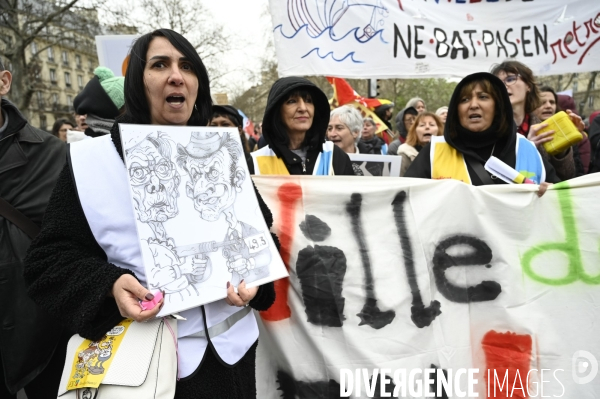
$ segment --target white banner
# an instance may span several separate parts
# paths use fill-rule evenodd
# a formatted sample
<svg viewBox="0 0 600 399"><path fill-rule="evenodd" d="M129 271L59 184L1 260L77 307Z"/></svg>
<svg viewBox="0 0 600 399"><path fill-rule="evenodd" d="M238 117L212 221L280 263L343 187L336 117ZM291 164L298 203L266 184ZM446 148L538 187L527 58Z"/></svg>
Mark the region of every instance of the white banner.
<svg viewBox="0 0 600 399"><path fill-rule="evenodd" d="M600 59L600 1L593 0L312 0L269 0L280 76L325 75L352 78L395 78L462 77L474 72L489 71L491 66L512 57L526 64L538 75L546 75L599 70Z"/></svg>
<svg viewBox="0 0 600 399"><path fill-rule="evenodd" d="M533 397L600 398L598 321L600 317L600 227L597 202L600 195L600 175L594 174L552 186L541 199L532 185L510 185L475 187L451 180L437 181L403 178L254 176L255 184L272 211L282 247L281 255L290 268L290 278L276 281L277 301L269 311L261 312L262 322L257 359L257 398L288 398L325 399L343 397L364 398L381 396L382 374L395 381L386 384L385 392L399 391L391 397L425 397L425 390L433 384L421 381L426 368L441 369L456 383L445 391L453 398L469 390L468 375L471 371L472 392L483 398Z"/></svg>

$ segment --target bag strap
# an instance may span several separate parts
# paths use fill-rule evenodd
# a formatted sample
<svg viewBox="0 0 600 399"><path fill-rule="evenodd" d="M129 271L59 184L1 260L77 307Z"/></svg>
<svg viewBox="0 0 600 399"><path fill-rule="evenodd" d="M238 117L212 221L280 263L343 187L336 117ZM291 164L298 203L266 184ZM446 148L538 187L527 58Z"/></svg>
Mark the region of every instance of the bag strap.
<svg viewBox="0 0 600 399"><path fill-rule="evenodd" d="M20 229L32 239L34 239L38 235L40 231L40 227L34 223L31 219L26 216L1 197L0 198L0 215L15 225Z"/></svg>
<svg viewBox="0 0 600 399"><path fill-rule="evenodd" d="M495 183L481 163L469 156L464 156L465 159L468 165L470 165L473 170L478 177L484 185L495 184Z"/></svg>

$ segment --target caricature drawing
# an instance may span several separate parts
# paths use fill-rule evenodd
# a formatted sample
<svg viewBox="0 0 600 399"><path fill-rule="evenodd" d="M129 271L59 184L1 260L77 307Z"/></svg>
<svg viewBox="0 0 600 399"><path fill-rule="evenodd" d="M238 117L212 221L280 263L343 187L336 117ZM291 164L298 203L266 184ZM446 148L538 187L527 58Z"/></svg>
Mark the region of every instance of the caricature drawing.
<svg viewBox="0 0 600 399"><path fill-rule="evenodd" d="M142 251L150 251L154 264L149 273L150 288L165 291L165 301L182 300L186 297L199 295L198 291L193 284L205 281L210 275L210 264L208 259L196 259L180 257L175 250L175 241L168 236L163 223L179 214L177 200L179 193L178 189L181 179L180 175L171 159L171 147L166 134L157 132L143 137L140 141L126 151L129 163L128 172L133 195L134 207L139 221L148 225L155 236L144 241L148 244L142 247Z"/></svg>
<svg viewBox="0 0 600 399"><path fill-rule="evenodd" d="M184 147L179 143L177 147L177 164L188 174L190 179L186 184L186 196L193 200L194 208L203 220L211 222L217 221L223 216L228 226L227 232L222 242L201 243L198 247L205 247L203 252L213 252L218 247L222 248L222 255L226 258L228 271L232 273L232 282L235 286L243 279L248 283L268 276L271 257L267 238L268 232L262 232L250 225L238 220L234 208L234 204L238 194L242 192L242 184L247 177L245 169L238 165L238 160L243 159L241 146L229 133L203 132L191 132L190 142Z"/></svg>
<svg viewBox="0 0 600 399"><path fill-rule="evenodd" d="M133 213L128 222L129 226L136 229L139 249L132 259L144 274L140 278L151 292L162 291L165 301L161 316L180 312L222 299L227 295L226 283L236 286L244 279L247 284L260 285L288 275L261 211L249 174L238 132L230 128L190 126L157 126L121 124L120 129L126 173L121 178L127 180Z"/></svg>

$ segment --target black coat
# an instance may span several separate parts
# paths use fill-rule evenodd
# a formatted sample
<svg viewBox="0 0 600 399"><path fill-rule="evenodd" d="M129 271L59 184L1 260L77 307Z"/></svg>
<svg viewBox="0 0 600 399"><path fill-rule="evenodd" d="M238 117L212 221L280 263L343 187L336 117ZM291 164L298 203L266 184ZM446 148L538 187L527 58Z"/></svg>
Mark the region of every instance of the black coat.
<svg viewBox="0 0 600 399"><path fill-rule="evenodd" d="M278 157L282 159L291 175L312 174L318 155L322 150L322 146L325 141L330 112L329 104L326 96L318 87L308 80L300 77L286 77L276 81L270 90L263 120L263 133L261 140L265 141ZM289 149L289 139L280 118L280 109L283 103L293 92L299 90L308 91L311 95L314 106L313 122L311 128L307 131L304 146L307 151L306 161L303 165L302 159ZM335 175L355 175L348 155L334 145L332 162ZM251 164L250 173L254 175L254 168Z"/></svg>
<svg viewBox="0 0 600 399"><path fill-rule="evenodd" d="M379 136L374 136L374 138L368 141L363 140L361 139L357 142L356 146L357 146L361 154L366 154L381 155L381 148L386 144Z"/></svg>
<svg viewBox="0 0 600 399"><path fill-rule="evenodd" d="M500 107L496 104L496 118L504 117L508 122L506 132L496 132L500 136L492 149L493 155L511 167L515 169L516 161L515 146L517 138L517 130L513 120L512 106L507 92L503 82L493 75L486 73L476 73L466 77L457 85L450 101L447 120L445 125L444 136L446 142L459 151L464 156L483 165L488 160L483 158L471 147L462 138L453 127L458 124L458 105L460 100L459 96L463 87L474 80L483 79L489 80L499 93L503 102L503 112L500 116ZM430 142L423 147L406 172L405 177L431 178ZM549 162L542 157L542 161L546 172L546 181L550 183L560 182L555 170ZM467 169L473 185L478 186L484 184L467 161ZM500 179L493 179L495 184L507 184Z"/></svg>
<svg viewBox="0 0 600 399"><path fill-rule="evenodd" d="M114 298L108 296L115 281L124 274L133 274L130 270L108 263L106 254L99 245L91 231L80 203L71 170L68 164L61 173L49 203L41 232L33 243L26 259L25 277L29 285L29 295L47 311L61 320L72 330L89 339L97 340L124 318L120 314ZM178 392L186 387L200 387L207 384L225 390L235 381L250 390L254 387L254 346L236 367L224 366L208 345L201 371L177 384L178 398L199 397L203 396L190 396ZM260 287L257 294L250 304L254 309L265 310L274 302L275 294L273 282ZM117 122L111 131L112 140L119 154L123 158L122 149ZM268 227L272 226L273 218L267 206L258 194L259 204ZM125 123L134 123L135 121L119 120ZM211 371L203 368L212 367ZM278 241L274 235L276 246ZM252 397L251 391L247 397ZM212 377L212 381L205 380Z"/></svg>
<svg viewBox="0 0 600 399"><path fill-rule="evenodd" d="M61 325L35 305L27 295L27 289L23 276L23 260L31 242L29 237L12 223L0 216L0 300L2 304L0 308L0 350L5 372L6 386L11 392L16 392L36 377L46 366L54 351L62 329ZM40 227L54 185L65 162L66 146L61 140L47 133L30 126L14 105L3 99L0 108L7 113L8 125L0 139L0 196Z"/></svg>

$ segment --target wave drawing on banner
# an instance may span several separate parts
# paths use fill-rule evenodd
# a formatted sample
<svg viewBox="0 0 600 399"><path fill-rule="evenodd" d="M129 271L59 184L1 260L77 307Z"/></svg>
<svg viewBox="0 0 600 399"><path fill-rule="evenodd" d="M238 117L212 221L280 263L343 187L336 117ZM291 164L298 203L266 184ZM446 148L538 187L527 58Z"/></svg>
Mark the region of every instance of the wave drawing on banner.
<svg viewBox="0 0 600 399"><path fill-rule="evenodd" d="M276 26L273 32L279 32L284 39L293 39L303 32L307 39L319 39L323 37L328 37L332 43L338 42L348 38L362 44L369 42L373 38L378 37L383 43L387 43L382 36L384 23L384 19L388 17L390 11L382 4L383 0L353 0L316 2L304 0L288 0L287 15L294 33L288 34L284 33L282 23ZM353 51L341 56L334 55L333 51L324 50L320 47L315 47L299 58L305 58L312 54L324 59L328 57L337 62L342 62L348 59L354 63L363 63L364 61L355 59L355 52Z"/></svg>

